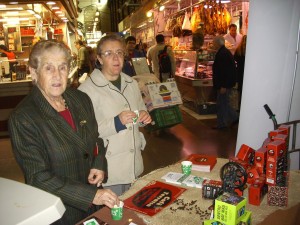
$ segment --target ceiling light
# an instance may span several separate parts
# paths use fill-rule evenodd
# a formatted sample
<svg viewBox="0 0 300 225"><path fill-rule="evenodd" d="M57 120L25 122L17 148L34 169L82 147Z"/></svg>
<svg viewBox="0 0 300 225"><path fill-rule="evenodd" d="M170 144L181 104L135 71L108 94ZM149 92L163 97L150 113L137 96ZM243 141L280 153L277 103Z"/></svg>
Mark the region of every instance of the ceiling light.
<svg viewBox="0 0 300 225"><path fill-rule="evenodd" d="M50 9L55 10L61 9L57 6L55 6Z"/></svg>
<svg viewBox="0 0 300 225"><path fill-rule="evenodd" d="M164 7L166 6L162 5L160 6L159 7L159 11L162 11L166 8Z"/></svg>
<svg viewBox="0 0 300 225"><path fill-rule="evenodd" d="M221 3L229 3L231 1L229 0L221 0Z"/></svg>
<svg viewBox="0 0 300 225"><path fill-rule="evenodd" d="M53 2L49 1L51 2L48 2L45 4L50 5L55 5L57 3Z"/></svg>
<svg viewBox="0 0 300 225"><path fill-rule="evenodd" d="M95 21L98 21L100 19L96 18L95 17Z"/></svg>
<svg viewBox="0 0 300 225"><path fill-rule="evenodd" d="M148 18L152 16L152 12L150 11L148 11L146 15Z"/></svg>
<svg viewBox="0 0 300 225"><path fill-rule="evenodd" d="M95 15L98 16L99 16L100 12L99 14L99 11L96 11Z"/></svg>
<svg viewBox="0 0 300 225"><path fill-rule="evenodd" d="M2 9L6 8L6 5L0 5L0 9Z"/></svg>

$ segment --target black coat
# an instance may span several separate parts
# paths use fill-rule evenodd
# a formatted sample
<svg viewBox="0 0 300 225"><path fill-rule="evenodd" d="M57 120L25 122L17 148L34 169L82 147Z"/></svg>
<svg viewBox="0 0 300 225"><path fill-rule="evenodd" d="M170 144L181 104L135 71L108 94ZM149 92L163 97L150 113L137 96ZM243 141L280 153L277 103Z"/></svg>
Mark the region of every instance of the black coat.
<svg viewBox="0 0 300 225"><path fill-rule="evenodd" d="M13 149L16 159L24 173L26 183L36 187L60 197L66 208L63 218L63 224L74 224L86 217L97 190L97 186L88 184L88 176L91 168L102 170L106 169L105 149L103 147L103 143L98 136L98 128L91 100L86 94L74 89L68 88L63 95L65 100L72 115L76 130L75 132L62 116L55 110L50 105L37 87L33 87L32 91L29 94L17 107L11 115L9 122L10 133ZM97 142L99 149L99 153L96 157L93 152Z"/></svg>
<svg viewBox="0 0 300 225"><path fill-rule="evenodd" d="M213 85L215 89L226 88L231 88L235 85L236 79L236 67L235 62L233 56L229 50L224 46L222 46L218 51L215 56L215 59L213 65Z"/></svg>

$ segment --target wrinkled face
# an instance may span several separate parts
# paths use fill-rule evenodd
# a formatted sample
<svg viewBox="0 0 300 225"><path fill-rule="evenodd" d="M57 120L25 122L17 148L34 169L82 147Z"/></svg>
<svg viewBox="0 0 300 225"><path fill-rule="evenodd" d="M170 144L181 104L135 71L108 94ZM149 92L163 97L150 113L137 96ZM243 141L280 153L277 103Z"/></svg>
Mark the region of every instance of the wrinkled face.
<svg viewBox="0 0 300 225"><path fill-rule="evenodd" d="M110 80L115 80L119 76L124 64L124 57L125 53L123 45L118 41L107 41L101 46L102 51L101 52L101 56L97 55L97 57L99 61L102 66L102 73L107 77L108 75L109 79ZM113 78L114 79L111 79L109 78Z"/></svg>
<svg viewBox="0 0 300 225"><path fill-rule="evenodd" d="M229 30L230 35L233 37L235 37L237 34L237 28L235 27L231 27Z"/></svg>
<svg viewBox="0 0 300 225"><path fill-rule="evenodd" d="M65 90L67 86L67 80L69 72L69 68L67 59L63 51L57 48L53 48L43 53L40 58L39 68L36 69L30 68L31 76L32 74L32 79L36 79L36 84L45 96L51 98L56 98L62 95Z"/></svg>

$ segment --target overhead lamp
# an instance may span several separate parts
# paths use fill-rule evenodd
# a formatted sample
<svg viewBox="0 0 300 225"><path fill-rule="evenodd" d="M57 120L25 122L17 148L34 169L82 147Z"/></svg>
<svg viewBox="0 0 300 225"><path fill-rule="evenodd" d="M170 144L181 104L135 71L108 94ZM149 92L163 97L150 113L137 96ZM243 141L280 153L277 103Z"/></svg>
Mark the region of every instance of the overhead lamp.
<svg viewBox="0 0 300 225"><path fill-rule="evenodd" d="M164 7L166 6L162 5L160 6L159 7L159 11L162 11L166 8Z"/></svg>
<svg viewBox="0 0 300 225"><path fill-rule="evenodd" d="M48 5L55 5L56 3L51 1L49 2L45 3Z"/></svg>
<svg viewBox="0 0 300 225"><path fill-rule="evenodd" d="M96 11L95 15L98 16L99 16L100 12L98 11Z"/></svg>
<svg viewBox="0 0 300 225"><path fill-rule="evenodd" d="M58 6L54 6L50 9L55 10L59 10L60 8Z"/></svg>
<svg viewBox="0 0 300 225"><path fill-rule="evenodd" d="M146 15L148 18L152 16L152 12L150 11L148 11Z"/></svg>
<svg viewBox="0 0 300 225"><path fill-rule="evenodd" d="M96 16L95 21L97 22L99 20Z"/></svg>
<svg viewBox="0 0 300 225"><path fill-rule="evenodd" d="M226 4L224 3L229 3L231 1L229 0L221 0L221 3Z"/></svg>

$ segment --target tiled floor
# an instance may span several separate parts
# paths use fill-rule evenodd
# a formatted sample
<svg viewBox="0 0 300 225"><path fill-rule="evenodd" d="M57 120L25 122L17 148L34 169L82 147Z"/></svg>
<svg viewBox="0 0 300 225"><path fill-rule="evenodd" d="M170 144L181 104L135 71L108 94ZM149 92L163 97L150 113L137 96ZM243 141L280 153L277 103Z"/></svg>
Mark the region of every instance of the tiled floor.
<svg viewBox="0 0 300 225"><path fill-rule="evenodd" d="M184 111L181 111L183 118L183 123L164 130L159 130L159 132L148 132L143 130L147 142L147 146L143 152L143 156L145 168L144 174L151 172L151 171L168 165L174 163L192 153L197 153L213 155L217 155L218 157L227 158L234 155L236 143L237 130L237 126L222 131L210 129L216 123L215 119L196 119L188 114ZM9 138L0 138L0 177L3 177L23 182L24 180L22 173L14 158Z"/></svg>

